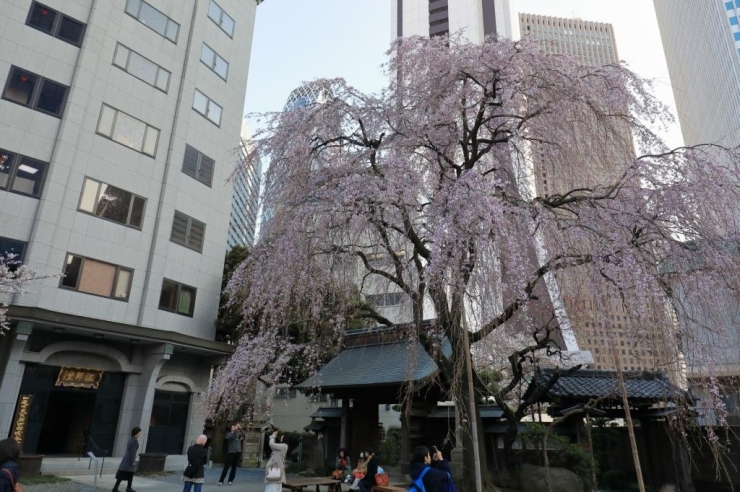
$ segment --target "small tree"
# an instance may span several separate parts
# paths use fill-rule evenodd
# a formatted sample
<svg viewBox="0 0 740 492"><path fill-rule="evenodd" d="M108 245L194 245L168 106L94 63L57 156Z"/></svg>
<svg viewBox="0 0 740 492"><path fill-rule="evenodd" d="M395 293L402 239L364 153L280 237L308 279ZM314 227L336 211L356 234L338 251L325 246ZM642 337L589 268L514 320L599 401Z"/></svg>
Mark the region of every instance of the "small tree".
<svg viewBox="0 0 740 492"><path fill-rule="evenodd" d="M0 252L0 296L22 295L28 292L28 284L33 281L49 277L46 275L41 275L35 270L27 266L20 263L16 254L10 253ZM7 303L0 301L0 334L4 335L6 331L10 328L7 316Z"/></svg>

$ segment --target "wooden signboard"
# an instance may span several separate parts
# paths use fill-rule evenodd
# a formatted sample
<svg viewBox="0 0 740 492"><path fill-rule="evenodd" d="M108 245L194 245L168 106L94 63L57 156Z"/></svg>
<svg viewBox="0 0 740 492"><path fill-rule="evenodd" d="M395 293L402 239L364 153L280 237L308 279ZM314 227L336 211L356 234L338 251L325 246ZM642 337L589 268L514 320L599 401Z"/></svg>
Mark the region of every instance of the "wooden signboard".
<svg viewBox="0 0 740 492"><path fill-rule="evenodd" d="M55 386L82 388L97 389L103 376L103 370L96 369L62 366L59 373Z"/></svg>
<svg viewBox="0 0 740 492"><path fill-rule="evenodd" d="M26 430L30 411L33 399L33 395L20 395L17 402L15 416L10 436L17 442L22 445Z"/></svg>

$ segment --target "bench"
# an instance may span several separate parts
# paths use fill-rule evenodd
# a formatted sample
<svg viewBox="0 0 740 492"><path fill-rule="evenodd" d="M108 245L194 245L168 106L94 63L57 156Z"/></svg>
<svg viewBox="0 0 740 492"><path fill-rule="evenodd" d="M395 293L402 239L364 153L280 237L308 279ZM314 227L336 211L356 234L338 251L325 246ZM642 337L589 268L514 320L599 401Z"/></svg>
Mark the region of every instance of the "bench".
<svg viewBox="0 0 740 492"><path fill-rule="evenodd" d="M372 487L371 492L408 492L408 487L405 487L393 485L384 486L376 485Z"/></svg>

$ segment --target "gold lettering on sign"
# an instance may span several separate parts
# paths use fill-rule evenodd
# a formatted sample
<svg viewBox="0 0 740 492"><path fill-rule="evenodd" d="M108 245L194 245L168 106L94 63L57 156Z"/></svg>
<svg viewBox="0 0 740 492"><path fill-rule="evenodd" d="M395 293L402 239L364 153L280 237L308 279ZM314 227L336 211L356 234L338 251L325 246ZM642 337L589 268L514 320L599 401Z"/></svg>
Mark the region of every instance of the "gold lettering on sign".
<svg viewBox="0 0 740 492"><path fill-rule="evenodd" d="M22 444L25 434L30 410L33 399L33 395L20 395L17 402L15 416L11 432L11 437L20 444Z"/></svg>
<svg viewBox="0 0 740 492"><path fill-rule="evenodd" d="M96 369L62 366L59 373L55 386L82 388L98 389L104 370Z"/></svg>

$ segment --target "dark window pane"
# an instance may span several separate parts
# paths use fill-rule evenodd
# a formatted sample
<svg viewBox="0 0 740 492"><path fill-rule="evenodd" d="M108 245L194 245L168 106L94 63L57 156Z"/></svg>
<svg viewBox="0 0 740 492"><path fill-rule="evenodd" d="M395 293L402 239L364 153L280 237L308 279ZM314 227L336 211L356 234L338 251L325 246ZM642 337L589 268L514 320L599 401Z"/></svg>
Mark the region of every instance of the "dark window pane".
<svg viewBox="0 0 740 492"><path fill-rule="evenodd" d="M12 164L16 156L9 152L0 149L0 189L7 188L8 183Z"/></svg>
<svg viewBox="0 0 740 492"><path fill-rule="evenodd" d="M201 160L198 179L203 183L211 187L212 181L214 168L215 164L214 160L202 154Z"/></svg>
<svg viewBox="0 0 740 492"><path fill-rule="evenodd" d="M78 46L81 42L84 29L84 24L66 16L63 16L61 22L57 35L57 37Z"/></svg>
<svg viewBox="0 0 740 492"><path fill-rule="evenodd" d="M134 196L130 218L129 225L139 228L141 228L146 200L142 197Z"/></svg>
<svg viewBox="0 0 740 492"><path fill-rule="evenodd" d="M180 244L186 244L186 238L188 222L188 217L185 215L175 211L175 213L171 235L171 240Z"/></svg>
<svg viewBox="0 0 740 492"><path fill-rule="evenodd" d="M12 184L12 190L17 192L34 196L39 196L44 173L45 164L26 157L22 157L15 177Z"/></svg>
<svg viewBox="0 0 740 492"><path fill-rule="evenodd" d="M25 105L30 105L32 100L34 87L38 78L37 76L17 68L12 68L7 87L4 96L6 99Z"/></svg>
<svg viewBox="0 0 740 492"><path fill-rule="evenodd" d="M18 261L22 258L26 243L19 241L7 238L0 237L0 257L6 258L10 254L14 255L14 260Z"/></svg>
<svg viewBox="0 0 740 492"><path fill-rule="evenodd" d="M76 288L82 262L82 258L77 256L72 255L68 255L65 265L64 272L64 276L62 280L62 285L67 287Z"/></svg>
<svg viewBox="0 0 740 492"><path fill-rule="evenodd" d="M36 107L40 109L56 115L61 115L63 104L67 90L66 86L57 83L49 80L43 80L40 93Z"/></svg>
<svg viewBox="0 0 740 492"><path fill-rule="evenodd" d="M205 227L205 224L197 220L191 219L191 222L188 240L188 246L198 251L202 251L203 239Z"/></svg>
<svg viewBox="0 0 740 492"><path fill-rule="evenodd" d="M128 192L107 184L102 184L101 189L101 194L95 214L99 216L122 224L127 224L128 216L132 195Z"/></svg>
<svg viewBox="0 0 740 492"><path fill-rule="evenodd" d="M57 13L53 10L40 4L34 4L32 8L28 24L49 33L52 31L53 26Z"/></svg>
<svg viewBox="0 0 740 492"><path fill-rule="evenodd" d="M163 280L159 304L159 308L170 310L174 310L176 305L177 293L177 285L176 283L166 279Z"/></svg>
<svg viewBox="0 0 740 492"><path fill-rule="evenodd" d="M198 162L200 153L194 148L186 144L185 152L182 171L186 174L194 178L197 176Z"/></svg>
<svg viewBox="0 0 740 492"><path fill-rule="evenodd" d="M181 284L180 291L177 306L177 312L188 316L192 316L194 311L194 306L196 291L194 288L182 285Z"/></svg>

